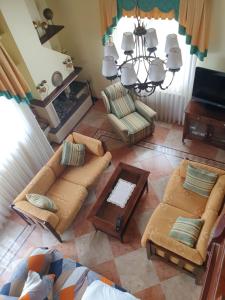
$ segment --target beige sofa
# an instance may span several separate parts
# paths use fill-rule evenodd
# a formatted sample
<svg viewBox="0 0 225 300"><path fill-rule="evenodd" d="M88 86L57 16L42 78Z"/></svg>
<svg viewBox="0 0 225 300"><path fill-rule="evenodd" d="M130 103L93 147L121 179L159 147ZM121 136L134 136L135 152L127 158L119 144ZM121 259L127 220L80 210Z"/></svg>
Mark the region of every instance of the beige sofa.
<svg viewBox="0 0 225 300"><path fill-rule="evenodd" d="M64 166L60 164L62 151L62 144L59 148L48 162L37 174L27 186L14 201L12 207L18 214L30 224L33 223L38 223L53 233L60 242L61 240L60 235L69 227L79 211L84 201L88 194L88 190L94 185L102 173L110 163L112 158L110 152L105 153L101 141L80 134L75 132L68 136L67 140L72 142L85 144L86 148L85 165L78 167ZM55 213L36 207L29 203L26 199L26 193L34 193L43 194L51 198L55 203L59 210Z"/></svg>
<svg viewBox="0 0 225 300"><path fill-rule="evenodd" d="M151 216L142 237L142 246L147 248L147 254L149 259L153 254L162 257L168 261L172 262L186 270L198 275L202 272L202 268L206 261L208 244L213 229L219 217L223 204L224 206L225 188L225 171L214 167L191 161L183 160L179 166L174 171L169 181L165 191L162 203L160 203ZM189 163L195 167L198 167L218 174L218 179L208 199L184 188L183 185L186 175L187 167ZM181 216L189 218L200 218L204 220L204 224L203 226L195 248L191 248L177 241L168 235L177 218ZM197 275L197 281L199 279Z"/></svg>

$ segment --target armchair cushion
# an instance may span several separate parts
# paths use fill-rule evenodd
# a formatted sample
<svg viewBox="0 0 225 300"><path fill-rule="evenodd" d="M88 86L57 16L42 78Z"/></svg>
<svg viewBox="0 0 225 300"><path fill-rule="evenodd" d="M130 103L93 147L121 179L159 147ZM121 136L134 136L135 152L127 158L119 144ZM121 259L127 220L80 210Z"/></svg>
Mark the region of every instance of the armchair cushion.
<svg viewBox="0 0 225 300"><path fill-rule="evenodd" d="M113 113L120 119L134 112L135 111L135 107L134 102L129 94L126 94L125 96L118 98L112 101L110 101L110 105L112 113Z"/></svg>
<svg viewBox="0 0 225 300"><path fill-rule="evenodd" d="M105 94L110 101L112 101L118 98L120 98L126 95L127 95L128 91L128 90L124 88L122 84L119 82L116 83L111 85L105 88L104 91Z"/></svg>
<svg viewBox="0 0 225 300"><path fill-rule="evenodd" d="M139 100L135 100L137 101L134 101L137 112L140 114L146 119L150 122L152 122L156 115L156 112L153 110L148 106Z"/></svg>
<svg viewBox="0 0 225 300"><path fill-rule="evenodd" d="M121 121L125 126L128 130L129 134L134 134L144 129L150 125L150 123L138 113L136 112L134 112L130 114L121 119Z"/></svg>

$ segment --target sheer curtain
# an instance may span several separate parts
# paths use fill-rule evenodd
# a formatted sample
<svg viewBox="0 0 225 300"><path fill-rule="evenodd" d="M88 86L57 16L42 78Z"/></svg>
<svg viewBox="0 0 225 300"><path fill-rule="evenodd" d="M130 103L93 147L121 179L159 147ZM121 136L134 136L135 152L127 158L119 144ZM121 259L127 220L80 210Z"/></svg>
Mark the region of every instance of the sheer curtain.
<svg viewBox="0 0 225 300"><path fill-rule="evenodd" d="M178 40L182 53L183 65L180 71L176 74L172 85L167 90L163 91L158 87L154 94L148 97L143 97L142 100L143 101L157 112L157 116L160 121L165 121L165 122L182 124L184 116L184 109L191 97L196 63L196 56L190 54L190 46L185 44L185 36L178 35ZM165 58L165 51L164 53L166 36L171 33L178 33L178 23L174 20L157 20L144 18L142 21L146 24L147 29L152 27L156 29L159 43L156 53L156 55L163 59ZM113 34L113 40L115 44L121 60L119 63L121 63L125 57L121 48L121 44L123 32L129 31L133 31L134 28L135 18L122 17L120 20ZM171 72L166 77L165 86L168 84L171 78Z"/></svg>
<svg viewBox="0 0 225 300"><path fill-rule="evenodd" d="M45 136L39 126L35 118L28 105L25 103L18 104L13 100L9 100L3 97L0 97L0 139L1 143L0 150L0 229L7 220L7 218L10 214L10 205L14 199L23 189L27 185L31 179L48 160L53 153L53 151Z"/></svg>

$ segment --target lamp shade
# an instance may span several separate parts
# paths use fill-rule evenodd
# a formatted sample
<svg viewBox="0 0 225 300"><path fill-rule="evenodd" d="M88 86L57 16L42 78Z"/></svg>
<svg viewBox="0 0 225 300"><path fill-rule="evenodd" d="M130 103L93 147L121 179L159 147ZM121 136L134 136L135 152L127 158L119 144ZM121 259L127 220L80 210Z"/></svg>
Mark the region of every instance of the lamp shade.
<svg viewBox="0 0 225 300"><path fill-rule="evenodd" d="M103 58L102 69L102 74L104 77L109 78L116 77L117 75L117 69L116 64L114 60L114 57L112 56L106 56Z"/></svg>
<svg viewBox="0 0 225 300"><path fill-rule="evenodd" d="M163 61L161 59L157 58L151 63L149 71L149 77L150 81L155 82L159 82L159 83L164 81L165 77L165 72L166 72L164 68Z"/></svg>
<svg viewBox="0 0 225 300"><path fill-rule="evenodd" d="M137 81L137 75L134 69L134 66L130 63L126 63L121 69L121 83L125 86L130 86L134 85Z"/></svg>
<svg viewBox="0 0 225 300"><path fill-rule="evenodd" d="M114 43L110 42L112 43L107 43L109 44L105 45L104 50L104 56L113 56L114 58L114 60L118 60L119 56L115 46Z"/></svg>
<svg viewBox="0 0 225 300"><path fill-rule="evenodd" d="M158 44L158 40L157 36L156 31L154 28L148 28L145 37L145 46L148 48L155 48Z"/></svg>
<svg viewBox="0 0 225 300"><path fill-rule="evenodd" d="M123 34L123 35L121 47L124 51L133 51L134 47L135 49L135 44L133 34L132 32L126 32L124 33Z"/></svg>
<svg viewBox="0 0 225 300"><path fill-rule="evenodd" d="M167 35L166 39L165 50L166 54L168 54L171 48L179 48L178 40L177 39L177 35L175 34L171 34Z"/></svg>
<svg viewBox="0 0 225 300"><path fill-rule="evenodd" d="M171 48L168 54L168 58L167 63L166 65L169 70L179 70L182 65L182 59L181 52L180 48Z"/></svg>

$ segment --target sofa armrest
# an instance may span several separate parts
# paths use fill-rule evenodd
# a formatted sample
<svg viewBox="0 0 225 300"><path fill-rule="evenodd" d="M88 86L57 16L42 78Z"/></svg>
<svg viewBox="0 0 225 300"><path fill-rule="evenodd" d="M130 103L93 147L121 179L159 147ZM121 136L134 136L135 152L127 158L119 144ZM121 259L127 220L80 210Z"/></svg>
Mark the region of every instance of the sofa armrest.
<svg viewBox="0 0 225 300"><path fill-rule="evenodd" d="M152 122L154 119L156 115L156 112L153 110L148 106L139 100L135 100L137 101L134 101L136 109L142 116L150 122Z"/></svg>
<svg viewBox="0 0 225 300"><path fill-rule="evenodd" d="M128 135L128 130L126 126L114 115L112 114L108 114L108 117L110 121L113 125L113 126L117 128L117 130L122 132L124 134Z"/></svg>
<svg viewBox="0 0 225 300"><path fill-rule="evenodd" d="M87 136L83 135L79 133L74 132L72 133L73 137L75 143L80 143L85 145L89 152L90 152L97 156L103 156L105 152L101 141Z"/></svg>
<svg viewBox="0 0 225 300"><path fill-rule="evenodd" d="M13 205L13 210L17 211L21 214L23 214L27 216L35 222L35 220L41 220L41 221L49 223L53 228L55 228L59 222L59 217L54 213L47 210L41 209L35 206L28 202L29 201L23 200L25 201L20 201Z"/></svg>

